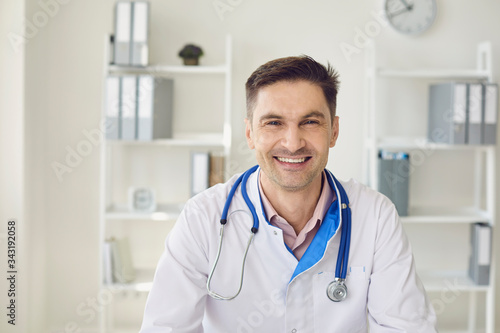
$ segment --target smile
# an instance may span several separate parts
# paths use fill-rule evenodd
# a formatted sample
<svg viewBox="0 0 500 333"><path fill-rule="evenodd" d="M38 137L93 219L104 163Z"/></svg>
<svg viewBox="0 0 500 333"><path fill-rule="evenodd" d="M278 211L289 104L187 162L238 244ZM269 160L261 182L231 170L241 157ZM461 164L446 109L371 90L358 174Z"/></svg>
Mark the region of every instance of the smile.
<svg viewBox="0 0 500 333"><path fill-rule="evenodd" d="M306 159L307 158L302 158L296 159L290 158L276 157L280 162L291 163L303 163Z"/></svg>

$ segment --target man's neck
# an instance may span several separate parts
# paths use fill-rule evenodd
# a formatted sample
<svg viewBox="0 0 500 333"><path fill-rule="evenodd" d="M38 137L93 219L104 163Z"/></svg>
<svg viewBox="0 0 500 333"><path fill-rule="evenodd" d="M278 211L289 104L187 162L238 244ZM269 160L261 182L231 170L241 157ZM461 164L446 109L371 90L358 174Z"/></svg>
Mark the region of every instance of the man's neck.
<svg viewBox="0 0 500 333"><path fill-rule="evenodd" d="M306 188L299 191L287 191L280 188L273 183L263 174L261 174L261 185L265 195L277 213L287 221L294 229L297 235L302 230L313 214L317 205L321 192L323 184L323 172Z"/></svg>

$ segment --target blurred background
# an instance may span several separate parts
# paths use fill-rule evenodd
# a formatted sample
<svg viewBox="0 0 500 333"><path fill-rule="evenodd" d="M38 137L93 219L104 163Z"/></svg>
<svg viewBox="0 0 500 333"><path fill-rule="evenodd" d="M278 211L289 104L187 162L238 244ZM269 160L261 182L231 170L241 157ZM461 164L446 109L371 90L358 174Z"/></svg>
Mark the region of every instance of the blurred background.
<svg viewBox="0 0 500 333"><path fill-rule="evenodd" d="M105 332L134 332L139 328L147 292L137 288L106 288L102 283L102 244L105 237L128 234L135 266L154 269L172 221L159 222L130 220L109 222L103 217L104 187L107 171L101 170L109 153L102 141L90 141L88 134L101 128L109 55L108 35L114 32L114 0L0 0L0 235L0 267L7 276L7 224L10 218L17 220L16 326L7 324L8 316L1 314L0 332ZM227 63L227 35L231 40L231 70L222 75L179 77L174 101L189 101L182 105L186 113L174 114L174 127L196 132L218 121L229 120L232 135L222 150L227 147L226 174L241 172L256 163L247 147L244 134L245 100L244 82L260 64L279 57L306 54L325 64L329 63L339 71L341 83L337 109L340 120L340 137L330 156L328 167L340 178L367 181L370 165L366 161L366 143L369 138L368 114L374 102L382 120L377 120L381 134L426 137L428 86L436 80L401 77L377 78L375 87L367 85L368 66L397 68L476 69L477 44L490 40L492 57L491 80L496 83L500 77L500 0L437 0L437 17L428 31L416 36L400 33L390 26L384 16L384 1L266 0L150 0L149 64L183 66L177 52L187 43L195 43L204 49L201 66L216 66ZM444 150L426 145L419 147L421 158L413 167L410 183L410 205L455 204L467 206L474 201L477 187L489 192L479 199L488 216L485 222L494 223L494 211L500 209L495 197L500 185L494 176L478 180L473 177L478 152L473 149ZM453 277L445 277L428 294L439 315L439 327L444 331L491 331L491 316L499 313L500 292L493 287L500 280L497 275L487 287L465 287ZM423 270L467 270L470 251L470 223L408 223L404 224L414 248L417 267ZM189 165L189 150L178 146L118 146L113 152L123 164L110 171L116 181L126 173L147 173L172 193L181 201L189 197L189 186L175 180ZM488 176L488 166L498 171L498 147L490 147L485 154L486 166L479 166ZM8 281L2 277L0 299L2 311L8 313ZM227 91L229 95L230 117L210 117L224 108ZM500 230L493 228L493 244L498 247ZM106 230L111 223L120 224L111 235ZM124 184L120 195L118 201L127 201ZM157 190L159 198L169 198L166 190ZM67 157L79 149L85 151L77 158ZM174 159L185 160L176 166L168 166ZM151 158L147 153L157 154L160 149L161 158ZM500 320L496 320L496 331L500 332ZM193 83L192 90L180 88ZM194 147L206 151L211 147Z"/></svg>

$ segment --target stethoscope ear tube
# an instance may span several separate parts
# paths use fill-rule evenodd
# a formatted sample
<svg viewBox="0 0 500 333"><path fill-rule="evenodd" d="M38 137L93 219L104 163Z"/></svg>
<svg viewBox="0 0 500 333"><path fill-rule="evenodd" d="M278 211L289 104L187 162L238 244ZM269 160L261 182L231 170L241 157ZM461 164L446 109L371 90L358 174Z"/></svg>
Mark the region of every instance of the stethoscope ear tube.
<svg viewBox="0 0 500 333"><path fill-rule="evenodd" d="M219 235L219 242L216 257L213 265L208 277L206 286L208 295L219 300L231 300L237 297L241 291L243 283L244 273L244 269L249 248L252 241L259 228L259 221L254 207L247 193L246 185L249 177L259 166L256 165L241 175L233 185L229 193L222 212L220 221L221 225ZM239 287L237 293L233 296L223 296L211 290L211 281L219 260L222 248L224 233L224 229L227 222L228 211L236 190L241 182L241 187L242 195L248 207L252 214L253 220L253 225L251 229L251 233L246 246L241 268L241 274Z"/></svg>
<svg viewBox="0 0 500 333"><path fill-rule="evenodd" d="M223 296L211 290L210 284L218 262L220 258L221 251L223 242L224 230L225 225L221 224L220 230L219 241L218 249L216 258L213 265L208 277L206 286L207 290L209 296L213 297L214 299L223 300L231 300L237 297L240 293L242 288L244 275L244 269L247 256L249 248L255 234L252 232L248 240L242 263L241 272L240 282L239 287L237 293L233 296Z"/></svg>

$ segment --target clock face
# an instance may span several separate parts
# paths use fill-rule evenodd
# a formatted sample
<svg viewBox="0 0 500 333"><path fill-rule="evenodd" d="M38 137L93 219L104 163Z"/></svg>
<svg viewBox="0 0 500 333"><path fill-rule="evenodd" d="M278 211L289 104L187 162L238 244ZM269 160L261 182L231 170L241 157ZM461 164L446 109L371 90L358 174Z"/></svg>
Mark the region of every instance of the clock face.
<svg viewBox="0 0 500 333"><path fill-rule="evenodd" d="M386 0L384 9L390 24L399 32L413 35L421 33L431 26L435 18L437 9L435 0Z"/></svg>
<svg viewBox="0 0 500 333"><path fill-rule="evenodd" d="M147 189L137 189L134 193L134 204L135 208L142 210L150 208L153 198L151 191Z"/></svg>

